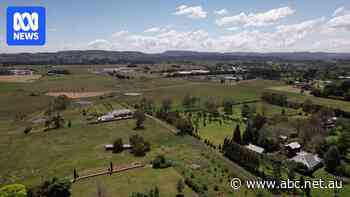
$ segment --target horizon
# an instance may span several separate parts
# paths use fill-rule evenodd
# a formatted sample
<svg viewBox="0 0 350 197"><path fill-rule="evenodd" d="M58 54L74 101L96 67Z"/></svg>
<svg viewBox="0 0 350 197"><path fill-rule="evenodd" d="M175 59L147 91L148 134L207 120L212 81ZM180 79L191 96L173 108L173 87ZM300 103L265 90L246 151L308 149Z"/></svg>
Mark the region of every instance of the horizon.
<svg viewBox="0 0 350 197"><path fill-rule="evenodd" d="M46 23L47 43L43 46L31 46L19 47L7 46L5 29L0 30L0 54L51 52L79 50L136 51L151 54L163 53L167 51L188 51L226 53L240 52L245 53L296 53L301 52L350 53L350 1L340 0L319 3L315 0L305 2L288 0L273 0L262 3L256 0L234 2L222 0L218 1L199 1L201 0L163 2L156 0L146 2L130 1L123 3L109 0L104 2L92 1L87 4L80 0L69 3L65 1L55 2L40 2L19 0L15 1L6 0L0 3L3 10L0 14L0 24L5 28L6 20L5 14L7 6L42 6L46 8L47 19Z"/></svg>
<svg viewBox="0 0 350 197"><path fill-rule="evenodd" d="M52 54L56 53L73 52L93 52L91 51L98 52L118 52L122 53L125 52L136 53L140 53L148 55L155 55L162 54L170 52L177 52L192 53L190 52L199 53L206 53L227 54L237 54L241 53L258 54L277 54L279 53L284 54L303 53L318 54L316 53L333 54L337 54L350 55L350 51L348 52L337 52L317 51L278 51L264 52L244 51L223 52L209 51L204 51L184 50L169 50L158 52L145 52L139 51L125 50L127 51L119 50L113 50L93 49L73 49L71 50L51 51L26 52L3 53L0 53L0 55L8 55L29 54L42 54L46 53Z"/></svg>

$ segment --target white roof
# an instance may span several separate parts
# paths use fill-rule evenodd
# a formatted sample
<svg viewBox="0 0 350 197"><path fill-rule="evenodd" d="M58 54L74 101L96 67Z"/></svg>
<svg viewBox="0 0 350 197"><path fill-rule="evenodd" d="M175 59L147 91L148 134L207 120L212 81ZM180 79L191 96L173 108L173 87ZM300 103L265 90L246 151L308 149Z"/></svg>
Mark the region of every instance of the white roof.
<svg viewBox="0 0 350 197"><path fill-rule="evenodd" d="M297 142L293 142L286 145L286 146L290 147L292 149L296 149L301 148L301 145Z"/></svg>
<svg viewBox="0 0 350 197"><path fill-rule="evenodd" d="M280 135L280 138L284 140L286 140L288 137L284 135Z"/></svg>
<svg viewBox="0 0 350 197"><path fill-rule="evenodd" d="M298 155L290 159L296 162L302 163L310 169L318 165L322 160L316 155L303 151L300 152L296 154Z"/></svg>
<svg viewBox="0 0 350 197"><path fill-rule="evenodd" d="M124 114L132 113L132 111L128 109L122 109L118 110L113 110L112 112L108 113L113 116L116 116Z"/></svg>
<svg viewBox="0 0 350 197"><path fill-rule="evenodd" d="M132 145L130 144L123 144L123 148L132 148Z"/></svg>
<svg viewBox="0 0 350 197"><path fill-rule="evenodd" d="M109 144L105 145L105 148L113 148L115 146L112 144Z"/></svg>
<svg viewBox="0 0 350 197"><path fill-rule="evenodd" d="M251 144L245 146L246 148L258 153L263 153L264 152L264 148Z"/></svg>

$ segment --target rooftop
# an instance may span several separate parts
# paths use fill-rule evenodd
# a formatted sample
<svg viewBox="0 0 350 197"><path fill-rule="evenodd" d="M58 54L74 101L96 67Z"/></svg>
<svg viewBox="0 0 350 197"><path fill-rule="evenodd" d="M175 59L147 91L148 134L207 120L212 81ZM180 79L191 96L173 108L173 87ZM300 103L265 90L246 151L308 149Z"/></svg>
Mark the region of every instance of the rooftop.
<svg viewBox="0 0 350 197"><path fill-rule="evenodd" d="M303 151L300 152L296 154L298 155L290 159L296 162L303 163L307 168L311 169L315 167L319 164L320 164L322 160L316 155L314 154Z"/></svg>
<svg viewBox="0 0 350 197"><path fill-rule="evenodd" d="M297 149L301 148L301 145L297 142L294 142L290 143L284 146L291 148L292 149Z"/></svg>
<svg viewBox="0 0 350 197"><path fill-rule="evenodd" d="M264 148L251 144L245 146L246 148L258 153L260 153L260 154L264 152Z"/></svg>

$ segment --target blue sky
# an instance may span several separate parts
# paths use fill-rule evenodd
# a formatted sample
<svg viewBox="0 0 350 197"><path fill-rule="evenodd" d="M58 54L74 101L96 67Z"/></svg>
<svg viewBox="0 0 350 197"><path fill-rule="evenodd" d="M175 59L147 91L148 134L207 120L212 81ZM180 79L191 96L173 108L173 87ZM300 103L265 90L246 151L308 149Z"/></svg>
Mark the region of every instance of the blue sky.
<svg viewBox="0 0 350 197"><path fill-rule="evenodd" d="M146 52L161 52L167 50L191 50L224 52L231 51L253 51L260 52L283 51L317 51L350 52L350 0L235 0L194 0L190 1L160 0L129 0L125 1L117 0L76 0L72 1L66 0L54 1L6 0L0 2L0 53L27 52L52 51L81 49L136 50ZM39 47L15 47L6 45L6 21L5 14L7 6L42 6L46 7L47 23L47 42L45 46Z"/></svg>

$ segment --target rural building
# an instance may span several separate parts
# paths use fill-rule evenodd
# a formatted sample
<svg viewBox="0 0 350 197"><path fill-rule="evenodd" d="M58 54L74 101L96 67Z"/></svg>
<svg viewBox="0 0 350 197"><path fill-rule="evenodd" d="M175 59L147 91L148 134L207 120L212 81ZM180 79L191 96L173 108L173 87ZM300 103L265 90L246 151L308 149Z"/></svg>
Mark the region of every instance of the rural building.
<svg viewBox="0 0 350 197"><path fill-rule="evenodd" d="M294 87L305 90L310 90L311 89L311 85L309 83L296 81L294 83Z"/></svg>
<svg viewBox="0 0 350 197"><path fill-rule="evenodd" d="M104 146L105 148L105 150L111 150L115 147L114 146L113 144L108 144Z"/></svg>
<svg viewBox="0 0 350 197"><path fill-rule="evenodd" d="M53 70L49 70L47 73L47 75L60 75L69 74L69 71L64 69L51 69Z"/></svg>
<svg viewBox="0 0 350 197"><path fill-rule="evenodd" d="M308 169L310 171L314 170L322 164L322 159L320 159L317 155L303 151L299 152L292 158L290 160L300 163L304 164Z"/></svg>
<svg viewBox="0 0 350 197"><path fill-rule="evenodd" d="M282 142L283 142L287 141L288 137L284 135L280 135L279 137Z"/></svg>
<svg viewBox="0 0 350 197"><path fill-rule="evenodd" d="M328 129L334 128L336 124L338 118L336 117L332 117L330 118L324 123L324 127Z"/></svg>
<svg viewBox="0 0 350 197"><path fill-rule="evenodd" d="M128 109L121 109L119 110L114 110L111 112L107 113L107 114L100 117L98 119L99 122L109 121L116 120L124 119L125 118L129 118L133 116L133 111L132 111Z"/></svg>
<svg viewBox="0 0 350 197"><path fill-rule="evenodd" d="M297 142L292 142L290 143L285 145L286 149L288 152L288 156L291 157L295 155L296 155L296 153L300 151L302 146Z"/></svg>
<svg viewBox="0 0 350 197"><path fill-rule="evenodd" d="M11 69L13 70L9 70L11 74L16 75L33 75L33 71L28 69Z"/></svg>
<svg viewBox="0 0 350 197"><path fill-rule="evenodd" d="M105 147L105 150L111 150L115 147L114 146L113 144L107 144L103 147ZM124 150L128 149L132 149L132 145L128 144L123 144L123 146L122 146Z"/></svg>
<svg viewBox="0 0 350 197"><path fill-rule="evenodd" d="M98 118L98 121L102 121L100 122L106 121L110 121L114 119L114 116L110 114L106 114L108 115L104 115Z"/></svg>
<svg viewBox="0 0 350 197"><path fill-rule="evenodd" d="M120 117L131 116L133 115L133 111L132 111L128 109L122 109L118 110L114 110L108 114L114 115L112 116L116 117Z"/></svg>
<svg viewBox="0 0 350 197"><path fill-rule="evenodd" d="M251 144L247 145L244 147L246 148L257 153L262 154L264 152L264 148Z"/></svg>

